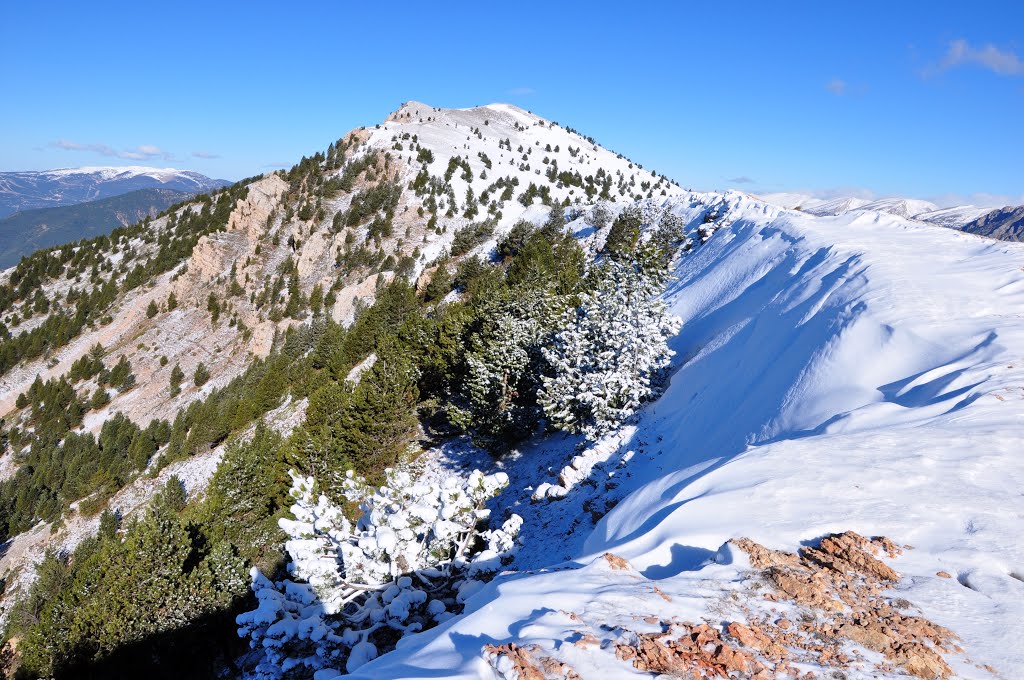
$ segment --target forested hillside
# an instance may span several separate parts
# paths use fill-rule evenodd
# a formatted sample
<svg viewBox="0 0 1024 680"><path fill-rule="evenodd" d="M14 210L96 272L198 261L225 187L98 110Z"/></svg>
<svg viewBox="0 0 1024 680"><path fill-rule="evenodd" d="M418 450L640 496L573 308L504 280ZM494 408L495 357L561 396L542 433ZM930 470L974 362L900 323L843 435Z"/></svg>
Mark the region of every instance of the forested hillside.
<svg viewBox="0 0 1024 680"><path fill-rule="evenodd" d="M558 125L505 105L454 112L412 103L373 128L356 130L289 170L247 180L105 235L39 251L3 274L0 361L5 450L0 467L0 525L8 542L0 566L6 573L3 609L20 673L58 676L125 672L155 658L168 673L208 674L234 663L241 648L230 619L250 606L249 565L272 577L283 565L283 537L276 520L289 514L290 471L312 477L334 500L343 500L348 473L376 484L438 442L465 440L500 457L534 434L545 407L544 380L557 361L539 350L593 292L621 281L642 288L686 241L682 226L666 214L655 245L638 249L641 226L662 214L653 206L680 188ZM641 393L607 411L570 402L552 386L549 407L563 409L562 426L579 429L592 409L596 423L610 423L637 407ZM595 267L592 258L609 228L613 230L609 264ZM622 206L646 197L651 207L619 213ZM202 654L180 655L185 646L204 645Z"/></svg>
<svg viewBox="0 0 1024 680"><path fill-rule="evenodd" d="M29 255L37 250L110 233L115 228L134 224L148 217L152 218L172 205L186 201L192 194L166 189L141 189L110 198L68 206L28 210L0 219L0 267L6 268L16 265L22 256Z"/></svg>

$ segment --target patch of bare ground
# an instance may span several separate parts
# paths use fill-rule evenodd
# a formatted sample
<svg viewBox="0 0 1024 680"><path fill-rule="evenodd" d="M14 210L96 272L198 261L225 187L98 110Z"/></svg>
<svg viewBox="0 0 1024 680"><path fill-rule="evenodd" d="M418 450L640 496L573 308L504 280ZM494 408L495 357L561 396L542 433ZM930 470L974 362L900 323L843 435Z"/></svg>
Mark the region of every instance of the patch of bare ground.
<svg viewBox="0 0 1024 680"><path fill-rule="evenodd" d="M616 655L620 660L629 661L638 670L677 677L694 678L727 678L738 673L755 678L771 678L775 675L759 675L769 670L763 664L725 641L719 631L706 624L669 624L665 632L640 634L630 644L616 644Z"/></svg>
<svg viewBox="0 0 1024 680"><path fill-rule="evenodd" d="M487 645L484 649L484 654L500 678L511 680L580 680L580 676L568 665L550 656L543 655L541 649L535 645L519 646L513 643L499 645Z"/></svg>
<svg viewBox="0 0 1024 680"><path fill-rule="evenodd" d="M818 677L797 667L803 663L836 670L871 668L883 675L907 675L928 680L945 680L955 675L944 656L961 652L956 634L920 616L905 613L913 604L886 594L899 582L900 575L879 557L896 558L903 550L887 538L866 538L853 532L825 536L818 545L794 553L772 550L743 538L731 542L747 554L755 570L744 579L766 601L795 603L800 613L798 622L777 614L767 614L755 603L740 606L747 620L713 625L661 621L662 632L629 635L615 645L616 656L642 671L686 678L744 677L759 680ZM879 654L882 660L873 663L866 658L863 649Z"/></svg>

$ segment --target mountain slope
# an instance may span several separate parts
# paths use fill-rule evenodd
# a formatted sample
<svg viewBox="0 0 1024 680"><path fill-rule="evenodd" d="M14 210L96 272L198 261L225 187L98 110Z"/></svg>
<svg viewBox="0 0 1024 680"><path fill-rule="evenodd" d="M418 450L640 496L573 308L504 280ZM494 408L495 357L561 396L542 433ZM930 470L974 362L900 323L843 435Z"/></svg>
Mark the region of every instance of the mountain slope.
<svg viewBox="0 0 1024 680"><path fill-rule="evenodd" d="M160 188L192 194L202 193L230 184L224 180L212 179L195 172L137 166L122 167L84 167L44 171L0 172L0 219L19 211L75 204L102 199L146 188Z"/></svg>
<svg viewBox="0 0 1024 680"><path fill-rule="evenodd" d="M664 630L656 620L725 622L807 615L807 609L775 598L767 603L746 579L752 562L725 541L745 536L774 549L794 550L830 533L852 529L866 536L884 535L907 547L897 561L899 605L955 631L965 652L943 654L957 678L1017 677L1023 672L1021 574L1024 557L1019 497L1024 467L1017 453L1024 407L1024 324L1013 311L1024 303L1024 247L979 240L940 228L863 213L830 218L804 217L734 195L685 198L675 209L697 225L708 206L725 216L724 225L706 245L682 260L668 298L684 326L673 344L680 360L666 393L643 413L635 427L608 441L588 483L534 511L530 490L546 480L547 455L572 442L540 444L504 468L525 489L504 498L527 517L517 572L495 581L468 601L467 613L364 666L352 677L426 677L444 670L445 678L511 677L510 641L549 668L562 662L585 677L640 677L622 653L641 633ZM880 676L870 657L837 668L851 678ZM825 676L836 662L817 660L804 668ZM608 506L614 507L595 524L587 515ZM444 452L445 466L458 465L458 457ZM883 677L904 676L891 668Z"/></svg>
<svg viewBox="0 0 1024 680"><path fill-rule="evenodd" d="M895 198L885 198L864 204L855 209L873 211L886 213L909 219L914 218L923 213L929 213L938 210L938 206L931 202L917 199Z"/></svg>
<svg viewBox="0 0 1024 680"><path fill-rule="evenodd" d="M969 222L963 226L963 231L1007 241L1024 241L1024 206L1011 206L985 213Z"/></svg>
<svg viewBox="0 0 1024 680"><path fill-rule="evenodd" d="M21 211L0 220L0 268L12 267L22 256L40 249L108 233L118 226L127 226L156 215L174 204L189 198L193 194L167 189L140 189L108 198L65 206Z"/></svg>
<svg viewBox="0 0 1024 680"><path fill-rule="evenodd" d="M842 214L854 210L860 209L868 205L870 202L864 199L849 197L821 201L815 204L802 209L803 211L813 215L824 216L832 216Z"/></svg>
<svg viewBox="0 0 1024 680"><path fill-rule="evenodd" d="M409 102L377 128L355 130L337 143L346 149L326 163L332 167L310 171L311 163L298 166L288 175L272 173L245 186L246 194L212 233L202 235L186 260L171 274L149 282L157 285L144 293L119 296L112 310L113 325L83 335L60 353L54 366L38 359L0 377L0 411L8 407L36 377L58 376L98 341L105 347L131 336L146 345L164 345L160 339L206 332L220 350L205 358L216 380L235 376L242 365L229 357L265 356L275 334L309 316L306 308L295 318L281 318L285 300L268 305L269 288L285 266L294 267L299 290L307 298L317 286L327 295L332 318L340 322L351 320L357 305L372 300L377 286L400 274L414 280L432 260L450 248L458 230L475 221L494 220L492 243L523 214L545 215L550 204L598 199L626 201L679 194L680 187L570 131L514 107L502 105L462 110L437 109ZM137 263L150 255L169 222L167 217L153 221L151 234L126 241ZM165 352L170 365L151 367L164 378L178 358L186 371L192 371L203 353L185 343ZM241 325L211 324L208 302L211 295L229 305ZM6 310L28 320L11 329L15 334L35 328L44 320L23 300ZM392 188L390 208L360 213L370 191ZM163 303L172 291L182 306L150 320L144 315L149 302ZM114 403L139 420L167 413L170 402L153 411ZM157 357L125 345L124 350L132 365L152 365ZM40 288L48 297L65 295L70 283L54 279ZM193 204L177 212L173 223L204 206ZM119 262L115 278L124 279L132 263ZM343 165L359 171L355 180L346 177ZM425 187L415 190L411 186L422 176ZM481 252L488 244L479 243L472 252ZM82 284L84 272L73 280Z"/></svg>
<svg viewBox="0 0 1024 680"><path fill-rule="evenodd" d="M978 218L991 212L991 208L972 206L968 205L944 208L922 213L913 217L916 220L949 228L968 231L967 225Z"/></svg>
<svg viewBox="0 0 1024 680"><path fill-rule="evenodd" d="M0 276L0 319L12 336L0 346L0 411L13 426L30 428L31 408L20 407L18 398L35 384L65 378L99 346L106 369L125 360L135 380L130 389L107 389L92 377L74 382L76 392L86 399L99 390L110 402L88 407L74 433L97 436L119 412L142 429L155 420L177 421L175 417L224 388L288 343L289 330L330 319L348 325L390 281L401 279L424 286L440 261L458 262L486 252L522 217L543 222L554 205L656 199L682 194L681 188L567 129L506 104L465 110L438 109L410 102L377 127L357 129L288 171L264 175L177 207L143 225L123 228L74 248L66 246L39 252ZM48 543L73 548L92 523L67 509L78 498L50 490L56 501L42 518L26 509L17 525L34 529L15 537L0 561L0 571L40 560ZM182 455L203 455L235 434L233 419L225 432L212 427ZM23 474L28 445L16 451L9 446L0 460L0 480ZM137 470L125 474L108 493L135 482ZM303 403L296 399L290 416L301 418ZM50 533L50 523L63 513L62 528ZM24 586L32 581L31 569L21 571ZM9 606L18 589L11 587L3 604ZM153 455L148 464L163 465L163 455ZM192 380L201 367L210 379ZM175 370L185 377L173 390Z"/></svg>

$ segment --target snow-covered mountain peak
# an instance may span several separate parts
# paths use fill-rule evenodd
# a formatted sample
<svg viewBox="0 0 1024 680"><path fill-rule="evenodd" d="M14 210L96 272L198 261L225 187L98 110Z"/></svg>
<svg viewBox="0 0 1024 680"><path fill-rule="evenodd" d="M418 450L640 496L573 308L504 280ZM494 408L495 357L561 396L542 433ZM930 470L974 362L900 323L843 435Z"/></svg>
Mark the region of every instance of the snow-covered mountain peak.
<svg viewBox="0 0 1024 680"><path fill-rule="evenodd" d="M937 205L928 201L916 199L896 198L885 198L861 205L858 209L882 212L910 219L918 215L935 211L939 209Z"/></svg>
<svg viewBox="0 0 1024 680"><path fill-rule="evenodd" d="M459 169L447 177L459 202L470 188L477 197L484 191L494 192L496 181L515 181L518 195L532 183L549 192L550 200L565 204L592 202L596 200L629 201L679 195L683 190L672 181L603 147L595 140L510 104L500 103L461 109L439 108L413 101L404 103L380 125L370 129L364 148L396 153L404 164L409 179L424 170L432 176L442 176L454 162Z"/></svg>

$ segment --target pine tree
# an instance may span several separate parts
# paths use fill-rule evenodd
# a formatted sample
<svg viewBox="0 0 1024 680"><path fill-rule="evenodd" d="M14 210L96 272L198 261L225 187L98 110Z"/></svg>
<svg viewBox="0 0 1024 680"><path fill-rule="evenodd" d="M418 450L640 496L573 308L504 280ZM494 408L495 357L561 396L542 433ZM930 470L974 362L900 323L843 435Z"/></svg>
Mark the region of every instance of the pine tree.
<svg viewBox="0 0 1024 680"><path fill-rule="evenodd" d="M437 266L423 292L425 302L432 302L442 299L452 290L453 280L451 273L448 268L448 260L442 260Z"/></svg>
<svg viewBox="0 0 1024 680"><path fill-rule="evenodd" d="M596 289L581 296L581 305L568 311L563 320L563 328L543 354L553 367L554 376L546 376L539 400L552 426L583 435L593 440L614 429L632 415L653 391L652 379L667 366L673 353L667 346L667 339L678 332L680 321L668 313L666 305L659 297L667 280L667 271L657 266L657 253L643 251L640 257L630 260L611 259L606 262Z"/></svg>
<svg viewBox="0 0 1024 680"><path fill-rule="evenodd" d="M102 386L98 386L91 397L90 406L93 410L98 410L110 403L111 399L107 391Z"/></svg>
<svg viewBox="0 0 1024 680"><path fill-rule="evenodd" d="M107 507L100 515L98 531L98 536L102 539L111 539L115 538L120 527L120 518L117 512L111 510Z"/></svg>
<svg viewBox="0 0 1024 680"><path fill-rule="evenodd" d="M173 515L180 513L185 507L187 503L187 494L182 480L176 475L170 475L164 486L154 497L153 502L153 506L156 512L164 512Z"/></svg>
<svg viewBox="0 0 1024 680"><path fill-rule="evenodd" d="M155 301L151 300L147 308L146 312L147 318L153 318L159 313L159 309Z"/></svg>
<svg viewBox="0 0 1024 680"><path fill-rule="evenodd" d="M543 360L540 350L541 342L549 331L556 302L547 291L535 291L512 303L492 305L482 313L476 331L469 337L465 352L466 375L461 392L468 406L478 443L494 450L504 449L530 434L541 416L536 399Z"/></svg>
<svg viewBox="0 0 1024 680"><path fill-rule="evenodd" d="M207 308L211 315L211 323L215 325L217 324L221 311L221 306L214 293L211 292L208 297L207 304Z"/></svg>
<svg viewBox="0 0 1024 680"><path fill-rule="evenodd" d="M136 380L135 376L132 372L130 363L125 355L121 355L119 361L110 371L106 382L111 386L117 389L129 389L134 386Z"/></svg>
<svg viewBox="0 0 1024 680"><path fill-rule="evenodd" d="M177 396L181 390L181 384L185 377L184 373L177 362L171 372L170 379L170 391L172 397Z"/></svg>
<svg viewBox="0 0 1024 680"><path fill-rule="evenodd" d="M206 383L209 379L211 377L209 371L204 363L200 362L197 366L193 375L193 379L195 386L200 387Z"/></svg>
<svg viewBox="0 0 1024 680"><path fill-rule="evenodd" d="M265 551L275 555L280 533L275 520L282 506L287 506L288 477L281 461L283 438L278 434L260 421L250 441L236 442L229 446L208 487L206 501L206 506L210 522L214 528L213 538L227 540L241 548L244 556L257 560ZM272 569L272 564L260 565Z"/></svg>
<svg viewBox="0 0 1024 680"><path fill-rule="evenodd" d="M642 213L637 206L632 205L625 208L613 222L604 246L604 251L614 257L627 258L632 256L639 242L643 220Z"/></svg>

